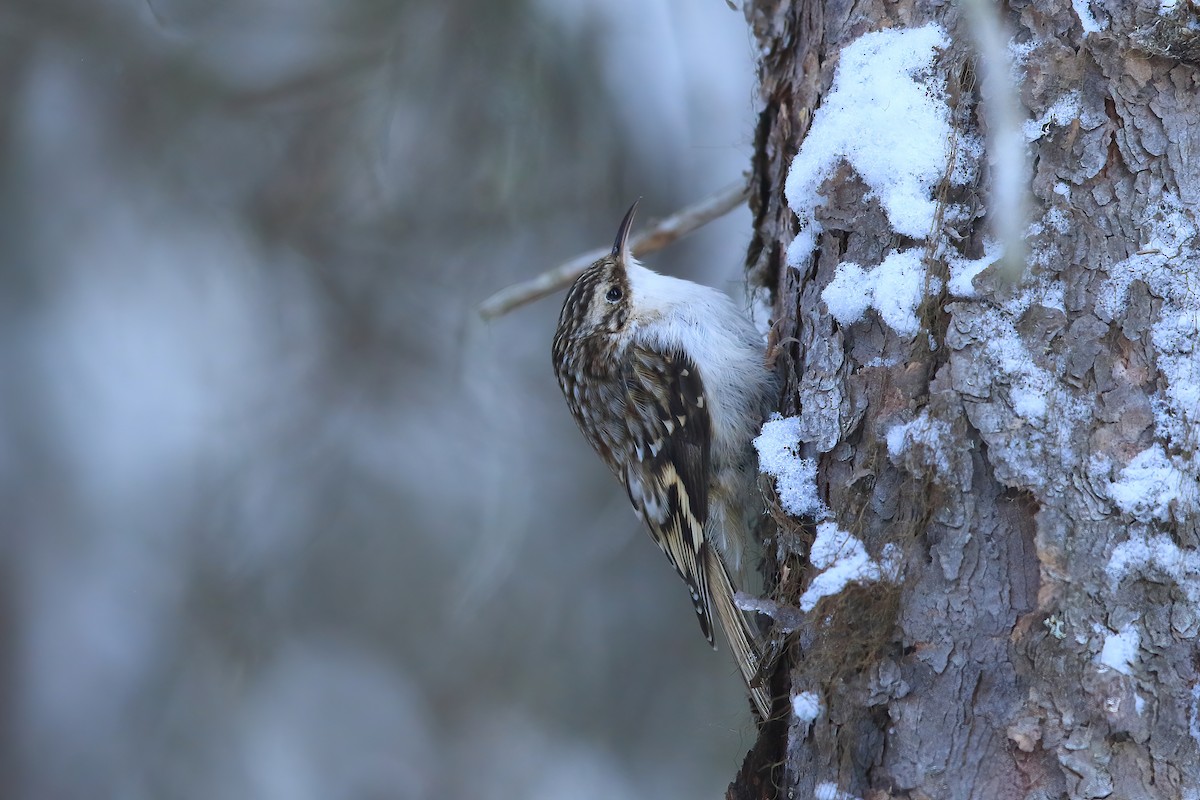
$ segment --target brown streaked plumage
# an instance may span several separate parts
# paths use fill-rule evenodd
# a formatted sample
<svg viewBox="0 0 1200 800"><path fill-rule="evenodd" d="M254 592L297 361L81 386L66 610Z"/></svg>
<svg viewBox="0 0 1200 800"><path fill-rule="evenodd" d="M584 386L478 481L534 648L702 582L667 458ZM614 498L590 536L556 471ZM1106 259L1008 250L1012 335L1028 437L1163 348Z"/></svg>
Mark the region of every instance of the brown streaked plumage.
<svg viewBox="0 0 1200 800"><path fill-rule="evenodd" d="M734 587L724 555L735 557L745 533L744 516L756 497L750 440L759 425L773 383L763 364L761 339L728 298L712 289L650 272L632 260L627 243L636 202L623 219L611 254L597 261L576 280L565 299L553 345L555 372L571 412L588 441L621 482L650 535L688 586L704 636L713 644L713 612L720 621L745 679L750 683L757 670L761 652L756 636L734 602ZM770 696L756 686L751 691L758 713L765 718L770 712Z"/></svg>

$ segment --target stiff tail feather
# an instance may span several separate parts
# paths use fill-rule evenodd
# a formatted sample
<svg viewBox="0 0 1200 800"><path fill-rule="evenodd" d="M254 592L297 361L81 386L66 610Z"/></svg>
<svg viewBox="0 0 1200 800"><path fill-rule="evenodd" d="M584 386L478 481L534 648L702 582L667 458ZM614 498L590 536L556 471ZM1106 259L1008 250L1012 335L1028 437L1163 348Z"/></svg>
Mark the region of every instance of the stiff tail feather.
<svg viewBox="0 0 1200 800"><path fill-rule="evenodd" d="M737 663L761 718L766 721L771 715L771 696L766 687L750 685L757 674L762 654L762 648L744 613L736 606L734 598L735 590L727 568L719 554L710 547L705 547L703 560L713 608L720 621Z"/></svg>

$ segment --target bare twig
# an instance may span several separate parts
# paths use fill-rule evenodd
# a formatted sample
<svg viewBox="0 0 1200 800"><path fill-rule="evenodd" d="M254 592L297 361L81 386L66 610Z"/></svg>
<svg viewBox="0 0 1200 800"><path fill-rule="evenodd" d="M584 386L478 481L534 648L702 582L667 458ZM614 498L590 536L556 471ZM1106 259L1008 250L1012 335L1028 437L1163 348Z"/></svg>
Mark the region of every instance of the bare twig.
<svg viewBox="0 0 1200 800"><path fill-rule="evenodd" d="M726 187L703 200L655 223L632 238L631 248L635 256L640 257L657 251L708 223L725 215L744 202L748 196L748 183L742 181ZM609 248L605 247L583 253L554 268L526 281L504 288L482 302L479 307L479 314L485 319L493 319L519 307L547 296L569 285L592 263L609 253Z"/></svg>

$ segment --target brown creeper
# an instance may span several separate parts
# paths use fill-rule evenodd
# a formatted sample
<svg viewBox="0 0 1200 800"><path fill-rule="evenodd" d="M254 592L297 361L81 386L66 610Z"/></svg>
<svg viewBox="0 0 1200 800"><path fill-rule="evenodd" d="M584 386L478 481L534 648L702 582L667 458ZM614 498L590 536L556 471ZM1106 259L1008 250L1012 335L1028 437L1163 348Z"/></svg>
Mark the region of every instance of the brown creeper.
<svg viewBox="0 0 1200 800"><path fill-rule="evenodd" d="M734 589L726 559L736 568L746 536L746 509L756 508L755 464L751 445L771 394L772 378L765 366L762 339L729 297L714 289L652 272L634 261L627 244L636 202L623 219L612 252L586 269L568 291L552 345L555 373L574 418L591 445L623 484L636 512L689 589L703 634L713 644L712 615L715 610L748 686L757 672L762 650L747 620L734 603ZM770 714L770 695L760 687L750 688L758 712L765 720Z"/></svg>

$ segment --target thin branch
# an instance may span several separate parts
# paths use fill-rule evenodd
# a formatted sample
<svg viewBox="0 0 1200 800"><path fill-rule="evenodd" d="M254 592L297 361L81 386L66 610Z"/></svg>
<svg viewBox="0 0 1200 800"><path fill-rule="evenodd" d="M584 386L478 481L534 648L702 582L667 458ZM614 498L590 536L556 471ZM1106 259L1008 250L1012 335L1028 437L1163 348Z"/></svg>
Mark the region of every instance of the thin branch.
<svg viewBox="0 0 1200 800"><path fill-rule="evenodd" d="M742 181L726 187L703 200L655 223L632 238L631 247L635 256L640 257L657 251L714 220L723 216L745 202L749 195L748 182ZM485 319L493 319L517 308L547 296L570 285L587 267L610 252L610 248L605 247L583 253L554 268L526 281L504 288L482 302L479 307L479 314Z"/></svg>

